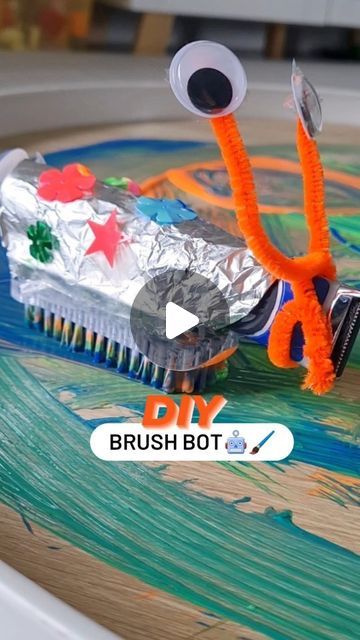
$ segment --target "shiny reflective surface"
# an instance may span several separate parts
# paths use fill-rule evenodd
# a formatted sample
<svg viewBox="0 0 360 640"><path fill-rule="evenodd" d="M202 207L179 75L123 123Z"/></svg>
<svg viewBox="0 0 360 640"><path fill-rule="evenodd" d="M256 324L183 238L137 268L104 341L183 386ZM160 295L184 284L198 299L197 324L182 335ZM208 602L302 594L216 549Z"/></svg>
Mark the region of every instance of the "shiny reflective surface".
<svg viewBox="0 0 360 640"><path fill-rule="evenodd" d="M213 225L198 218L178 224L160 225L136 211L136 198L121 190L97 182L94 197L65 204L58 202L46 202L37 196L37 180L44 167L32 161L24 161L3 182L0 193L1 207L0 226L9 261L12 278L12 294L20 302L37 305L130 347L134 346L129 326L131 305L139 291L151 278L161 275L171 268L189 269L211 280L221 291L227 302L231 322L246 316L262 297L270 283L269 276L254 260L242 239L233 236ZM122 232L129 238L128 242L119 244L114 266L110 267L103 253L84 255L94 239L88 220L104 224L114 209ZM29 252L30 241L26 234L28 227L38 220L46 222L60 243L51 263L43 264L33 259Z"/></svg>

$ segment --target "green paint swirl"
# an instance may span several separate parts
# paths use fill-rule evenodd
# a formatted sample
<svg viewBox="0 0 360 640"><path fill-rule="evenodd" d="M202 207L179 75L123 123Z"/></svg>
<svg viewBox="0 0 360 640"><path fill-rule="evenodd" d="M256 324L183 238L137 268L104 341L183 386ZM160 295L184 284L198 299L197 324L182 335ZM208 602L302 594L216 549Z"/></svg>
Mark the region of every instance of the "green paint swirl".
<svg viewBox="0 0 360 640"><path fill-rule="evenodd" d="M115 567L159 588L227 619L237 622L276 640L353 640L356 635L356 622L360 609L357 593L359 562L353 553L304 531L292 524L289 512L279 514L271 510L264 514L244 513L232 505L191 492L183 484L166 481L158 471L136 463L111 464L95 459L89 449L89 433L83 422L57 401L21 366L15 357L0 357L1 416L0 495L3 502L16 509L20 508L27 519L37 523Z"/></svg>

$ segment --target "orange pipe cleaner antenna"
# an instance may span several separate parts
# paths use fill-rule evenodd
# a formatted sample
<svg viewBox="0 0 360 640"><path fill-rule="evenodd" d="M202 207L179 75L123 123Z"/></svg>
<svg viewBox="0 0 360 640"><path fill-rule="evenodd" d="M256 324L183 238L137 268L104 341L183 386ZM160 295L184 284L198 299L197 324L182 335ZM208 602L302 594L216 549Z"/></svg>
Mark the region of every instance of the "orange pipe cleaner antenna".
<svg viewBox="0 0 360 640"><path fill-rule="evenodd" d="M309 251L307 255L293 258L287 257L272 244L263 228L260 216L252 170L247 152L233 115L228 115L210 120L228 171L231 186L233 191L237 221L241 232L254 256L275 278L288 281L292 287L294 299L286 303L276 317L271 330L268 349L270 360L279 367L294 367L298 365L290 358L291 341L295 325L301 323L305 341L304 356L308 364L308 371L303 384L303 388L308 388L318 395L331 390L335 377L334 367L331 360L332 336L330 323L318 300L313 280L314 276L322 276L329 279L334 279L336 274L335 266L330 253L330 239L324 203L324 188L323 173L316 142L307 137L300 120L297 127L297 146L303 173L304 185L305 214L309 230Z"/></svg>

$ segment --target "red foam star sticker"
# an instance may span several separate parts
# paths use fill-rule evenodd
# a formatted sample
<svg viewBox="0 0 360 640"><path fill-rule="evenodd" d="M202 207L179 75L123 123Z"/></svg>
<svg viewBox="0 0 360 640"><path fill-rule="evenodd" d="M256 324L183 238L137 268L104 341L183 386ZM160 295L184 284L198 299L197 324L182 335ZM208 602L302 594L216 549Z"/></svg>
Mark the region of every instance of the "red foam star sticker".
<svg viewBox="0 0 360 640"><path fill-rule="evenodd" d="M93 242L87 250L85 255L89 255L98 252L103 252L111 267L113 266L118 245L121 241L126 241L128 240L127 236L120 231L118 225L116 217L116 211L114 210L109 217L105 224L100 224L88 219L88 223L95 236L95 238Z"/></svg>

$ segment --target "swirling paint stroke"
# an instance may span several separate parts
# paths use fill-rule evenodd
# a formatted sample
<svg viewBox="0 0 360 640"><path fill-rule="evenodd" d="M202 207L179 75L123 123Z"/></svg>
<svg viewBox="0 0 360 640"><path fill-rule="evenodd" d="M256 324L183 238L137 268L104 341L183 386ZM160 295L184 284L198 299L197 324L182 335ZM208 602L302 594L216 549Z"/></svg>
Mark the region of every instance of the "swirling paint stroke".
<svg viewBox="0 0 360 640"><path fill-rule="evenodd" d="M1 414L0 494L2 501L14 508L20 503L23 515L116 567L152 585L264 634L275 640L314 640L314 626L317 640L353 640L356 632L356 616L360 611L357 595L357 579L360 563L354 554L300 529L292 523L288 513L245 514L231 505L190 492L182 485L163 480L159 472L135 463L110 465L94 459L89 450L88 433L81 420L52 398L16 359L3 356L0 360ZM21 452L23 463L13 457L16 450Z"/></svg>

